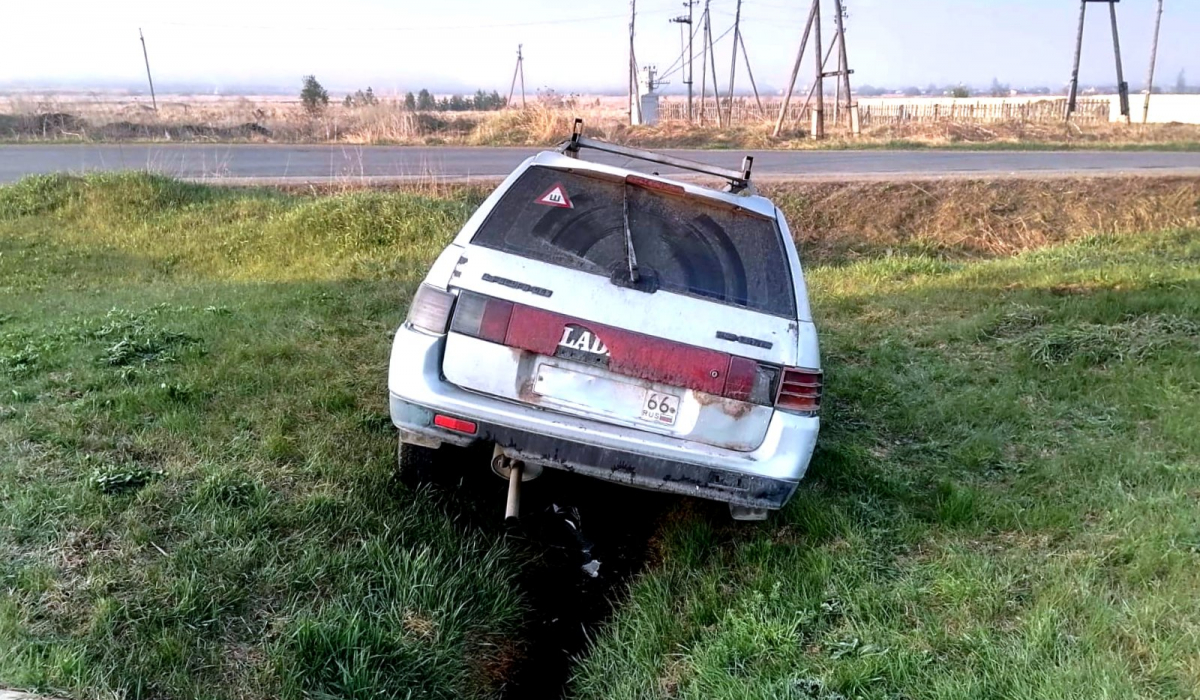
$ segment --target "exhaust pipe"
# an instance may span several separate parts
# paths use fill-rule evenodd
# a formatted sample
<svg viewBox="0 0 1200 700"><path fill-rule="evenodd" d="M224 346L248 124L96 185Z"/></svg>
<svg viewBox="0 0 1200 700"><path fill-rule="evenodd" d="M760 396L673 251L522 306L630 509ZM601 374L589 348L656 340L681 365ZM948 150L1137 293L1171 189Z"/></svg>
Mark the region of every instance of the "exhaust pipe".
<svg viewBox="0 0 1200 700"><path fill-rule="evenodd" d="M520 486L522 479L523 463L519 461L511 461L508 466L509 471L508 482L508 487L505 520L506 523L514 523L519 520L520 494Z"/></svg>
<svg viewBox="0 0 1200 700"><path fill-rule="evenodd" d="M493 446L493 453L490 465L493 472L498 476L508 481L508 487L505 520L509 525L519 521L520 499L520 486L522 481L532 480L541 475L544 468L536 464L530 466L505 454L499 444Z"/></svg>

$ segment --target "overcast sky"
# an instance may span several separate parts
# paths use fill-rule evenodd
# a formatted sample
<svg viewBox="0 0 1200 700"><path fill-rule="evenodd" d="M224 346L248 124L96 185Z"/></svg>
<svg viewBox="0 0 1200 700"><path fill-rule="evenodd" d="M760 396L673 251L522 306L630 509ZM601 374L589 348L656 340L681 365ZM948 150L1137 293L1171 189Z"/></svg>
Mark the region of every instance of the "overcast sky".
<svg viewBox="0 0 1200 700"><path fill-rule="evenodd" d="M524 43L526 81L530 91L546 85L562 92L621 88L628 57L628 1L513 0L505 2L474 0L292 0L288 2L213 0L186 2L159 0L57 0L53 3L0 0L0 83L136 84L145 79L137 28L144 28L157 82L229 86L237 84L297 84L302 74L312 73L333 89L372 85L380 92L443 85L508 90L518 43ZM848 0L848 47L855 83L894 86L960 82L984 86L994 77L1011 84L1062 86L1068 79L1079 5L1075 0ZM808 0L743 0L743 34L758 83L779 87L785 82L809 5ZM1157 83L1172 86L1180 69L1187 69L1190 84L1200 83L1200 0L1166 0ZM637 58L665 71L680 53L680 27L667 19L687 12L681 0L639 0ZM1137 89L1146 76L1155 0L1123 0L1118 7L1127 80ZM1086 83L1115 83L1107 4L1090 4L1082 80ZM714 38L732 25L736 0L711 0ZM722 87L728 81L730 34L717 43L717 71ZM832 0L826 0L826 39L832 30Z"/></svg>

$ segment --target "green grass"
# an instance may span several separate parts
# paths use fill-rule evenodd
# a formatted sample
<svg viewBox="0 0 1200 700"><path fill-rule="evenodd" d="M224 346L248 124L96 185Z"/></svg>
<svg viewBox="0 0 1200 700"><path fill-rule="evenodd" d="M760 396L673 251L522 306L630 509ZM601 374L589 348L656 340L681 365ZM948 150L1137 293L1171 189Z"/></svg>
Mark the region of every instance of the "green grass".
<svg viewBox="0 0 1200 700"><path fill-rule="evenodd" d="M511 584L524 562L497 530L460 522L391 479L394 442L383 395L389 338L426 266L474 207L476 194L438 200L407 194L356 193L314 198L196 186L144 175L31 178L0 193L0 684L79 697L494 697L521 641L524 601ZM720 508L681 499L652 540L651 561L577 667L572 693L579 698L1190 698L1200 689L1200 406L1200 231L1178 231L1085 240L991 261L892 253L868 246L808 269L827 364L825 426L809 478L786 510L763 525L731 525Z"/></svg>
<svg viewBox="0 0 1200 700"><path fill-rule="evenodd" d="M515 635L522 608L511 585L517 564L499 534L466 529L391 480L395 444L383 393L390 332L402 317L410 290L471 208L470 203L366 194L318 200L209 189L141 175L87 178L35 178L0 190L0 548L0 687L36 688L81 697L115 693L128 697L402 697L415 688L421 697L476 697L494 690L491 665L506 663L499 652Z"/></svg>
<svg viewBox="0 0 1200 700"><path fill-rule="evenodd" d="M993 261L957 263L917 257L886 258L809 270L810 289L821 326L828 384L822 436L809 478L781 516L759 527L730 527L703 514L683 514L661 532L658 567L643 576L577 672L575 688L580 698L1194 698L1200 691L1200 404L1200 232L1187 231L1126 238L1105 237Z"/></svg>

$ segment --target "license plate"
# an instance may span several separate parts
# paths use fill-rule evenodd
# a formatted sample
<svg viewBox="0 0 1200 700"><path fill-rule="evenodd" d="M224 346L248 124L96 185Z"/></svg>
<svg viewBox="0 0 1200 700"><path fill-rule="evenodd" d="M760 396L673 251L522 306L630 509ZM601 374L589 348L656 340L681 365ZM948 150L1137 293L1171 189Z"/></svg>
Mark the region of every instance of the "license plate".
<svg viewBox="0 0 1200 700"><path fill-rule="evenodd" d="M674 426L678 415L679 399L672 395L650 391L646 391L640 417L644 420L658 424Z"/></svg>

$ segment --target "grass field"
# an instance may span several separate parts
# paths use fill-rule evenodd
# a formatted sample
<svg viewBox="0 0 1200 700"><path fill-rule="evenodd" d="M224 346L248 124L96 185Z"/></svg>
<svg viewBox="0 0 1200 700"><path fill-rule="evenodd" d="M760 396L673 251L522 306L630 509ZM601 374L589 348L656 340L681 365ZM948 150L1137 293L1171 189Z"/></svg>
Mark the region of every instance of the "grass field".
<svg viewBox="0 0 1200 700"><path fill-rule="evenodd" d="M388 341L425 266L478 202L476 191L443 196L362 192L316 197L210 188L141 175L34 178L0 189L0 631L0 684L79 697L495 697L521 663L529 616L541 601L515 583L533 555L442 497L422 498L392 479L394 441L383 394ZM580 698L1193 698L1200 687L1200 347L1200 230L1185 228L1134 233L1080 217L1071 230L995 244L996 231L963 202L963 231L980 226L977 239L903 221L905 239L865 235L856 245L807 242L809 282L827 364L825 427L809 479L787 510L763 525L732 525L716 505L671 499L647 541L648 559L576 665L570 695ZM1181 222L1200 212L1200 199L1169 188ZM820 189L787 194L793 220Z"/></svg>

